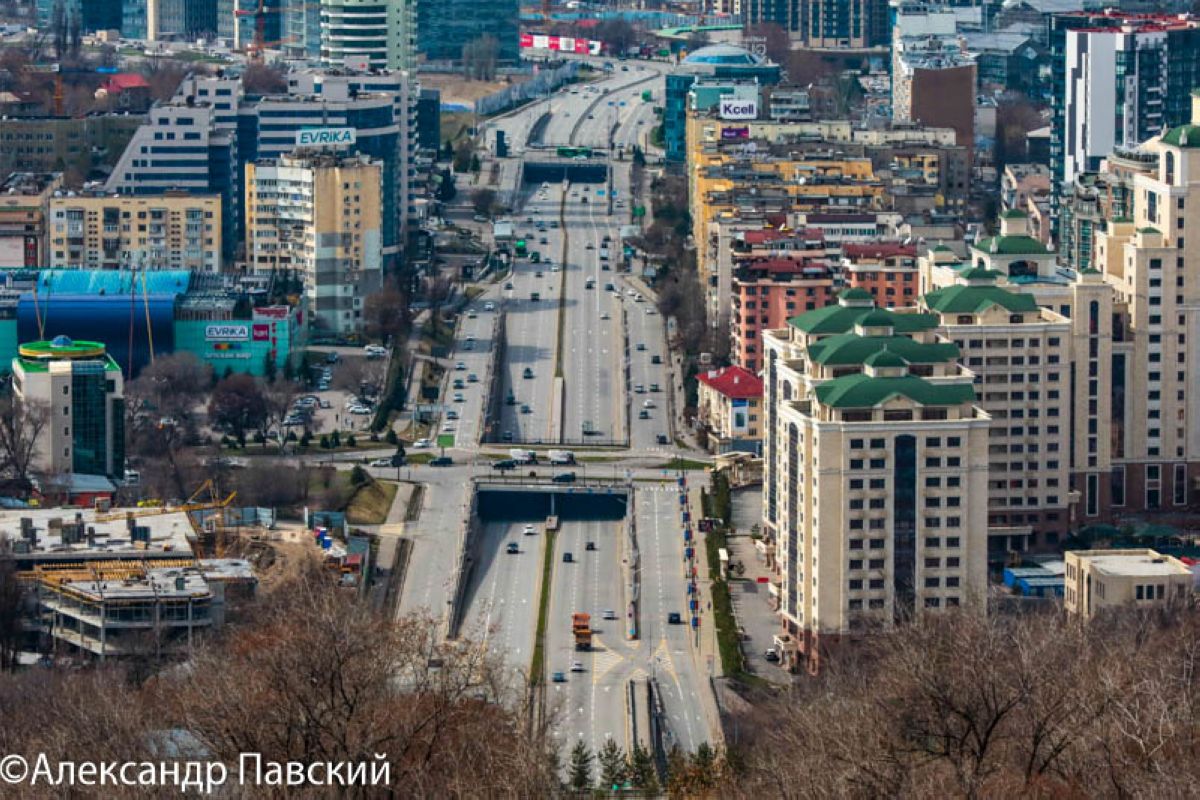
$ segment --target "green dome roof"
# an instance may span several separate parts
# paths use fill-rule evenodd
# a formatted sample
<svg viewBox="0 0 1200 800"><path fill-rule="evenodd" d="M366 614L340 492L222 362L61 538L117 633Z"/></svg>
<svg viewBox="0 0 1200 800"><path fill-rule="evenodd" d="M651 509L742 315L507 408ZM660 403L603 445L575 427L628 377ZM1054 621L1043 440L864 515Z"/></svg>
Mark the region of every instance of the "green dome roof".
<svg viewBox="0 0 1200 800"><path fill-rule="evenodd" d="M907 362L898 354L886 349L883 349L869 356L864 362L866 366L878 368L907 368Z"/></svg>
<svg viewBox="0 0 1200 800"><path fill-rule="evenodd" d="M1200 147L1200 126L1189 124L1185 124L1172 129L1163 136L1161 140L1163 143L1184 148Z"/></svg>
<svg viewBox="0 0 1200 800"><path fill-rule="evenodd" d="M889 327L893 327L894 323L892 314L883 309L875 309L875 310L863 316L858 323L861 327L868 328Z"/></svg>

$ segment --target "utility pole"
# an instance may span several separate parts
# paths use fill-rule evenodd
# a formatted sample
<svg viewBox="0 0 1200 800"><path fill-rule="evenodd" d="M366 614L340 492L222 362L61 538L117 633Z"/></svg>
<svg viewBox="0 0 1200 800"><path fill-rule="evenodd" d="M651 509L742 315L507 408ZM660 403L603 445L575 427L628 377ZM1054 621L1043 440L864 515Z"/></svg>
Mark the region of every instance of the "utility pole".
<svg viewBox="0 0 1200 800"><path fill-rule="evenodd" d="M614 183L614 173L612 161L614 156L614 139L615 121L610 120L607 139L608 143L609 156L607 164L607 214L611 216L614 209L613 193ZM616 106L610 106L613 110L613 116L616 117Z"/></svg>

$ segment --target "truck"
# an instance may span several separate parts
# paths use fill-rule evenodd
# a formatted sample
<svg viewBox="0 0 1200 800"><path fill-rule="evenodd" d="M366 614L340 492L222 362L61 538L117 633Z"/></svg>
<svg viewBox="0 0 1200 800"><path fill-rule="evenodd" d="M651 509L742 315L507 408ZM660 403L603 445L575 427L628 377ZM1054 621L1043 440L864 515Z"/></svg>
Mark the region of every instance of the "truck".
<svg viewBox="0 0 1200 800"><path fill-rule="evenodd" d="M537 457L535 452L531 450L519 449L511 449L509 452L510 459L519 464L537 464Z"/></svg>
<svg viewBox="0 0 1200 800"><path fill-rule="evenodd" d="M572 614L572 627L575 644L575 649L579 651L587 651L591 650L592 644L592 631L590 627L590 615L586 613L579 612Z"/></svg>
<svg viewBox="0 0 1200 800"><path fill-rule="evenodd" d="M561 450L549 450L548 455L549 463L556 465L567 465L575 463L575 457L573 451Z"/></svg>

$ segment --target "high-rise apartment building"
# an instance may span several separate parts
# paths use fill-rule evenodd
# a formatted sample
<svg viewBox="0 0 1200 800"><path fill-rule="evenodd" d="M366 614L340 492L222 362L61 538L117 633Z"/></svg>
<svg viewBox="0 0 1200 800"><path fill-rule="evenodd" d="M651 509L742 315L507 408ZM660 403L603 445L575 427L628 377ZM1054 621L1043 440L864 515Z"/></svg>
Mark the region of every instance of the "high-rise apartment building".
<svg viewBox="0 0 1200 800"><path fill-rule="evenodd" d="M122 476L124 472L124 430L125 418L122 371L100 342L73 341L63 335L50 340L22 344L12 363L13 396L22 404L30 404L44 409L49 416L38 441L34 461L35 469L51 475L74 474L110 476Z"/></svg>
<svg viewBox="0 0 1200 800"><path fill-rule="evenodd" d="M937 339L937 315L877 308L865 289L848 289L835 304L792 318L786 328L763 332L767 362L765 372L764 524L775 541L780 574L780 615L791 639L786 656L815 668L821 648L844 637L944 608L970 605L983 611L986 593L988 442L991 419L979 406L972 375L958 366L959 347Z"/></svg>
<svg viewBox="0 0 1200 800"><path fill-rule="evenodd" d="M896 37L893 43L892 99L893 117L897 122L915 122L930 127L954 129L958 145L973 150L976 83L976 65L954 37Z"/></svg>
<svg viewBox="0 0 1200 800"><path fill-rule="evenodd" d="M220 271L222 261L221 200L217 195L194 195L184 192L173 191L154 196L129 196L69 192L51 198L49 208L49 267L79 267L93 269L177 269L213 273Z"/></svg>
<svg viewBox="0 0 1200 800"><path fill-rule="evenodd" d="M382 276L381 239L381 166L362 156L343 156L326 152L302 152L250 163L246 166L247 257L251 270L258 272L289 271L302 280L315 327L338 334L358 331L362 323L362 306L365 296L379 288Z"/></svg>
<svg viewBox="0 0 1200 800"><path fill-rule="evenodd" d="M464 47L487 37L494 39L496 63L514 65L519 57L519 33L518 26L520 11L518 0L444 0L435 3L431 0L415 0L417 9L417 35L418 51L429 61L461 61L464 57Z"/></svg>
<svg viewBox="0 0 1200 800"><path fill-rule="evenodd" d="M285 4L282 15L283 40L281 46L285 57L292 60L317 62L321 54L321 0L294 0Z"/></svg>
<svg viewBox="0 0 1200 800"><path fill-rule="evenodd" d="M796 47L825 49L868 48L888 42L888 4L883 0L742 0L740 5L748 25L774 23L786 30Z"/></svg>
<svg viewBox="0 0 1200 800"><path fill-rule="evenodd" d="M1134 147L1167 128L1188 122L1190 90L1200 85L1200 20L1189 15L1131 14L1109 9L1102 12L1080 11L1054 15L1049 25L1053 75L1051 142L1052 193L1056 209L1066 188L1083 172L1099 170L1100 162L1116 149Z"/></svg>
<svg viewBox="0 0 1200 800"><path fill-rule="evenodd" d="M409 70L415 68L417 22L416 0L320 0L319 11L320 42L319 53L322 63L332 67L347 67L359 70L370 69ZM447 9L439 7L443 14Z"/></svg>
<svg viewBox="0 0 1200 800"><path fill-rule="evenodd" d="M10 174L0 182L0 267L39 267L46 266L50 199L62 186L62 173L23 173Z"/></svg>

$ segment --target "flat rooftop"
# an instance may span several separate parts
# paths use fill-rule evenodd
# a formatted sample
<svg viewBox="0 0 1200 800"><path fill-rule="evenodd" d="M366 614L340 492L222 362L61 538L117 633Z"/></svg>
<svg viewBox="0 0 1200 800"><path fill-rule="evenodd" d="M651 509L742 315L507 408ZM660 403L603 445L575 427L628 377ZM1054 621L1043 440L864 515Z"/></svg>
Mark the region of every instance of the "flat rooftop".
<svg viewBox="0 0 1200 800"><path fill-rule="evenodd" d="M157 568L146 570L142 576L114 579L106 576L87 580L73 580L63 581L60 586L93 601L114 600L127 600L143 598L159 601L163 600L206 599L212 595L204 575L196 568Z"/></svg>
<svg viewBox="0 0 1200 800"><path fill-rule="evenodd" d="M1096 569L1108 575L1130 577L1167 577L1177 575L1191 575L1191 570L1179 560L1172 557L1160 555L1152 551L1113 551L1107 553L1083 556L1084 559Z"/></svg>
<svg viewBox="0 0 1200 800"><path fill-rule="evenodd" d="M102 515L93 510L28 508L24 509L0 509L0 540L7 540L2 549L12 553L20 560L43 562L130 558L193 558L192 544L195 534L187 514L183 512L147 514L148 509L115 509ZM78 519L86 527L78 542L65 542L61 527L51 530L51 521L57 519L64 525L74 525ZM136 526L149 529L149 542L133 542L126 521L126 513L134 514ZM27 545L23 544L21 518L32 519L32 538ZM94 529L94 538L89 543L87 528Z"/></svg>

